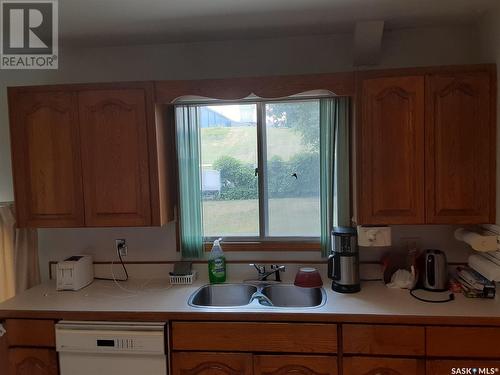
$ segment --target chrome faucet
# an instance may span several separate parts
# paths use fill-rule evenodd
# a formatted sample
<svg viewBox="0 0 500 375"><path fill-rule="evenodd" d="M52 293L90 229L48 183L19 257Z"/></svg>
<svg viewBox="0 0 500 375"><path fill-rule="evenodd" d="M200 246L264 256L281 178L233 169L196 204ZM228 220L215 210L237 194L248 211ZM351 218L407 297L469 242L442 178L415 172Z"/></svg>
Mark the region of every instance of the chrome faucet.
<svg viewBox="0 0 500 375"><path fill-rule="evenodd" d="M266 269L264 265L252 264L249 265L252 266L257 270L258 274L258 280L261 281L267 281L267 277L268 277L273 274L275 275L275 281L280 282L281 282L280 273L285 271L286 267L282 265L279 265L275 264L271 265L271 271L266 271Z"/></svg>

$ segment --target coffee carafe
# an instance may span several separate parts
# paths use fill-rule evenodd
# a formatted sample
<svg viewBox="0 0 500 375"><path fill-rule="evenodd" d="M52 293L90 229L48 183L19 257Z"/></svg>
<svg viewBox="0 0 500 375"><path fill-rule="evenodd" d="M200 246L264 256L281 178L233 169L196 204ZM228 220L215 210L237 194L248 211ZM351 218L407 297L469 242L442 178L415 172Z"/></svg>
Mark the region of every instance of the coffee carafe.
<svg viewBox="0 0 500 375"><path fill-rule="evenodd" d="M349 227L334 227L331 234L332 242L332 253L328 260L328 277L332 279L332 290L343 293L354 293L360 291L359 266L359 254L357 242L357 232L355 228Z"/></svg>

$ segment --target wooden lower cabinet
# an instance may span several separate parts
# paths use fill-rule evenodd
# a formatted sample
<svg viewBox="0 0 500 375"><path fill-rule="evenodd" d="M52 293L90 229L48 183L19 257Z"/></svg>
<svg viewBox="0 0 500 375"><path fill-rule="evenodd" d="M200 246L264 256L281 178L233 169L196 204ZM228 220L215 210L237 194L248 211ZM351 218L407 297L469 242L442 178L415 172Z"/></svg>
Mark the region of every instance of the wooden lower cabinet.
<svg viewBox="0 0 500 375"><path fill-rule="evenodd" d="M336 357L330 356L304 356L282 355L258 355L254 357L254 374L257 375L338 375L338 370Z"/></svg>
<svg viewBox="0 0 500 375"><path fill-rule="evenodd" d="M336 357L332 356L296 355L254 355L250 353L197 352L174 352L172 356L172 371L173 375L338 375L338 370Z"/></svg>
<svg viewBox="0 0 500 375"><path fill-rule="evenodd" d="M173 375L253 375L253 369L252 354L238 353L197 352L175 352L172 356L172 371Z"/></svg>
<svg viewBox="0 0 500 375"><path fill-rule="evenodd" d="M423 327L404 325L379 325L357 324L346 324L342 326L343 335L343 354L356 355L361 354L379 356L390 356L413 357L425 355L425 328ZM393 339L397 336L397 340Z"/></svg>
<svg viewBox="0 0 500 375"><path fill-rule="evenodd" d="M8 350L8 363L9 375L58 375L58 367L57 354L54 349L34 348L12 348Z"/></svg>
<svg viewBox="0 0 500 375"><path fill-rule="evenodd" d="M7 337L7 335L0 336L0 374L8 374L8 352ZM0 324L2 323L1 321Z"/></svg>
<svg viewBox="0 0 500 375"><path fill-rule="evenodd" d="M337 352L337 325L333 324L299 323L272 323L250 322L172 322L172 347L174 351L193 351L244 352L273 352L319 354L332 354Z"/></svg>
<svg viewBox="0 0 500 375"><path fill-rule="evenodd" d="M5 322L5 327L8 333L7 338L8 347L42 347L47 348L56 346L55 335L55 322L51 320L23 319L7 319Z"/></svg>
<svg viewBox="0 0 500 375"><path fill-rule="evenodd" d="M431 357L452 358L464 359L465 358L500 358L500 347L498 344L500 341L500 328L496 327L428 327L426 330L426 354Z"/></svg>
<svg viewBox="0 0 500 375"><path fill-rule="evenodd" d="M425 373L425 361L416 359L396 358L372 357L358 357L343 357L343 375L421 375Z"/></svg>
<svg viewBox="0 0 500 375"><path fill-rule="evenodd" d="M473 359L475 360L428 360L426 366L426 375L437 375L460 374L473 374L471 375L480 374L491 375L500 373L500 360L493 361L487 360ZM473 369L477 369L475 373Z"/></svg>

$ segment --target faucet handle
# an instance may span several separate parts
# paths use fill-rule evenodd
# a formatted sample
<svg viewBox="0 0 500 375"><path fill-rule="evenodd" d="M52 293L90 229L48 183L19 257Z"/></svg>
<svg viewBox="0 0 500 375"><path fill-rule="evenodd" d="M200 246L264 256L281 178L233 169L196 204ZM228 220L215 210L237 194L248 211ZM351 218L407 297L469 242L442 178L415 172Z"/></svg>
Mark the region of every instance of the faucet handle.
<svg viewBox="0 0 500 375"><path fill-rule="evenodd" d="M257 271L259 275L265 274L266 271L265 266L266 265L260 265L252 263L253 264L249 264L249 266L253 266Z"/></svg>
<svg viewBox="0 0 500 375"><path fill-rule="evenodd" d="M286 267L282 265L274 264L272 264L271 267L272 270L280 271L282 272L286 271Z"/></svg>

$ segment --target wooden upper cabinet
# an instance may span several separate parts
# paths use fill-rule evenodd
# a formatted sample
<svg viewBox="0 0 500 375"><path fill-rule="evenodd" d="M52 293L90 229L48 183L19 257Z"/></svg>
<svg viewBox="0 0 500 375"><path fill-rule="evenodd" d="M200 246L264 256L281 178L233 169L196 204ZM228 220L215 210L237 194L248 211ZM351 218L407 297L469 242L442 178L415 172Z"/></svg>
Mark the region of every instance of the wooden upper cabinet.
<svg viewBox="0 0 500 375"><path fill-rule="evenodd" d="M427 77L426 88L426 208L427 222L433 224L460 223L467 224L494 222L495 193L494 189L495 183L495 131L491 100L493 96L491 88L489 72L478 72L476 73L445 75L434 75Z"/></svg>
<svg viewBox="0 0 500 375"><path fill-rule="evenodd" d="M78 99L81 128L82 159L85 200L85 216L87 226L138 226L151 224L151 217L148 151L146 102L145 91L141 89L119 89L115 90L80 91Z"/></svg>
<svg viewBox="0 0 500 375"><path fill-rule="evenodd" d="M77 95L73 92L62 91L18 93L14 91L9 93L11 139L16 205L19 226L42 227L68 227L83 226L84 222L83 197L81 170Z"/></svg>
<svg viewBox="0 0 500 375"><path fill-rule="evenodd" d="M360 102L361 106L358 151L360 155L357 185L359 191L358 224L421 224L425 222L424 206L424 77L418 76L377 78L362 80Z"/></svg>
<svg viewBox="0 0 500 375"><path fill-rule="evenodd" d="M173 140L172 126L166 128L171 116L170 107L155 107L152 82L72 85L9 88L9 98L14 180L18 227L56 227L159 226L173 219L172 166Z"/></svg>

